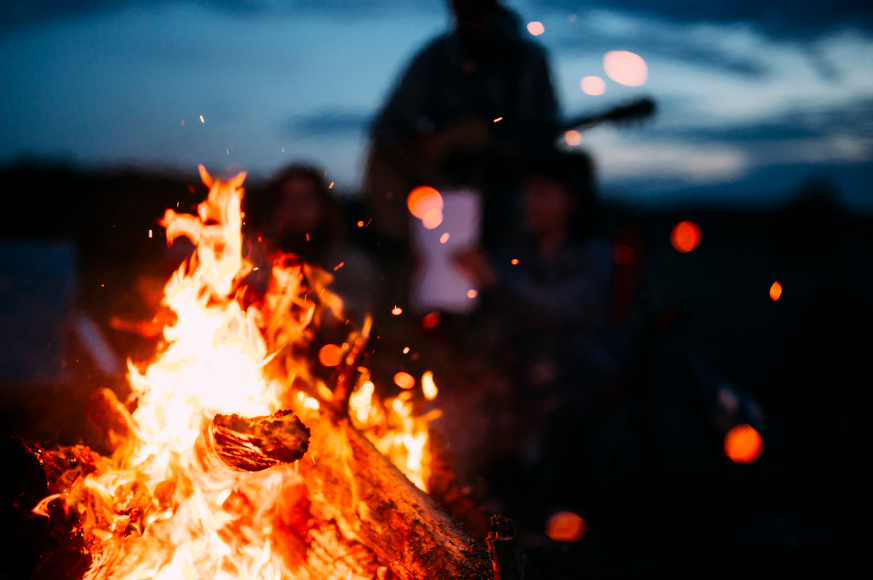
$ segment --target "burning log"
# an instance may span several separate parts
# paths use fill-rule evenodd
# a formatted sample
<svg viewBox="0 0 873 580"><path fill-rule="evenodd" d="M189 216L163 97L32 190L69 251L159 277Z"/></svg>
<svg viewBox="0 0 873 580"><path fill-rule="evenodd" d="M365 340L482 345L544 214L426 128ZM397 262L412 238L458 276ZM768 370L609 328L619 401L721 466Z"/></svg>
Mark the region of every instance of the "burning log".
<svg viewBox="0 0 873 580"><path fill-rule="evenodd" d="M312 423L312 448L317 451L317 460L298 464L309 489L313 513L327 520L337 519L345 536L357 539L373 551L380 561L388 565L396 576L404 580L427 578L433 580L491 580L492 567L486 550L434 503L430 497L414 485L393 465L358 431L345 420L334 422L325 417Z"/></svg>
<svg viewBox="0 0 873 580"><path fill-rule="evenodd" d="M513 521L499 514L491 517L491 531L487 536L486 541L491 558L494 572L494 580L524 580L525 576L521 552L516 537Z"/></svg>
<svg viewBox="0 0 873 580"><path fill-rule="evenodd" d="M208 440L216 456L227 466L237 471L254 472L280 465L293 463L302 457L308 449L310 432L292 411L282 410L270 416L247 418L235 414L229 415L217 414L209 425Z"/></svg>

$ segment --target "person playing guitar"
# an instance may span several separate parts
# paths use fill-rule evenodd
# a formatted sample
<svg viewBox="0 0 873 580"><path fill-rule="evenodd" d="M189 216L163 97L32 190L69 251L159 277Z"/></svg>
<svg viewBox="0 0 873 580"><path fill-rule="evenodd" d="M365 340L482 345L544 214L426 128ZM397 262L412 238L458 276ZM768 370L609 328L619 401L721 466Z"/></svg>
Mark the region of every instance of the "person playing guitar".
<svg viewBox="0 0 873 580"><path fill-rule="evenodd" d="M522 36L518 17L495 0L451 0L455 21L454 30L435 39L416 56L371 127L371 148L365 176L365 191L373 217L373 225L384 240L404 243L408 235L407 193L419 184L438 188L473 185L487 196L530 156L551 146L557 123L558 107L552 86L547 57L542 47Z"/></svg>

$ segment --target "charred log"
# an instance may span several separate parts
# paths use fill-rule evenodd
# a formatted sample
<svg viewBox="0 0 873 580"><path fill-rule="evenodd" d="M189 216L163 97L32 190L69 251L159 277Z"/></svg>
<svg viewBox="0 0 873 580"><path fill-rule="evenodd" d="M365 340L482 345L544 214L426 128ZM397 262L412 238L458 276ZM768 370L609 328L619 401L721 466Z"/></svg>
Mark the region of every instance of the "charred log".
<svg viewBox="0 0 873 580"><path fill-rule="evenodd" d="M217 457L227 466L237 471L252 472L260 471L274 466L292 463L303 457L309 446L310 432L292 411L282 410L271 416L247 418L235 414L229 415L217 414L209 426L209 442Z"/></svg>
<svg viewBox="0 0 873 580"><path fill-rule="evenodd" d="M491 517L491 530L486 539L494 573L494 580L524 580L525 576L522 557L513 522L509 519L501 515L496 515Z"/></svg>
<svg viewBox="0 0 873 580"><path fill-rule="evenodd" d="M385 563L398 578L405 580L424 578L431 580L491 580L492 568L486 549L480 545L449 516L437 507L430 497L416 487L361 434L344 420L335 422L325 417L312 424L314 460L298 463L310 492L313 513L324 519L339 521L345 535L355 538L373 551L381 562Z"/></svg>

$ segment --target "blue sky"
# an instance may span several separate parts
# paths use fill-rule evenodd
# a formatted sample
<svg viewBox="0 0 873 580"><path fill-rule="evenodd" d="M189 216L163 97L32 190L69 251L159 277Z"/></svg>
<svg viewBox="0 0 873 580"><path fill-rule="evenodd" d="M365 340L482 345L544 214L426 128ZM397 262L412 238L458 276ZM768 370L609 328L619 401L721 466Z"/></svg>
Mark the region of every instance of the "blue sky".
<svg viewBox="0 0 873 580"><path fill-rule="evenodd" d="M417 48L448 26L449 18L442 0L341 0L170 2L125 0L6 2L0 13L0 165L28 156L69 159L87 166L135 165L192 171L198 162L218 173L246 169L264 177L288 162L302 159L320 164L346 191L353 191L360 178L366 141L366 125ZM625 129L601 128L583 134L583 145L596 154L605 195L642 204L661 205L689 201L765 204L776 202L807 179L825 177L841 188L844 202L856 208L873 208L873 10L858 2L718 1L707 4L685 0L595 2L582 4L564 0L514 0L507 3L527 21L542 21L546 32L537 38L551 54L554 81L565 116L601 109L646 93L655 97L661 110L655 121ZM605 77L601 57L608 50L630 50L645 58L650 78L644 87L627 88L608 79L604 96L585 96L578 81L589 74Z"/></svg>

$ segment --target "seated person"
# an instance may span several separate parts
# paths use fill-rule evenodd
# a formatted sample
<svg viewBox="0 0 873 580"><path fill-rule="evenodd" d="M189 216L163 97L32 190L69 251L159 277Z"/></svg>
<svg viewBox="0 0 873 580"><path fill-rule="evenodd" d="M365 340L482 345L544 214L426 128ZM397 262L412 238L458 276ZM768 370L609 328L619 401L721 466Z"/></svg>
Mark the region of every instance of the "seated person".
<svg viewBox="0 0 873 580"><path fill-rule="evenodd" d="M580 468L574 453L578 453L584 429L596 413L602 394L618 376L624 348L622 338L610 322L613 267L611 243L595 234L596 206L593 165L589 155L553 153L535 164L524 186L522 205L527 235L520 242L497 250L490 258L478 249L456 254L456 262L481 289L498 315L504 330L500 354L515 381L515 397L520 434L519 464L535 478L537 486L547 486L550 497L570 508L576 492L559 488L578 484L578 474L566 471Z"/></svg>
<svg viewBox="0 0 873 580"><path fill-rule="evenodd" d="M332 275L334 279L329 288L343 300L343 314L361 326L366 315L371 313L378 300L379 288L374 264L368 255L345 239L342 211L335 199L331 197L323 172L313 167L295 164L283 169L266 187L267 204L273 208L267 216L263 233L273 246L287 253L294 253L304 262L317 265Z"/></svg>

